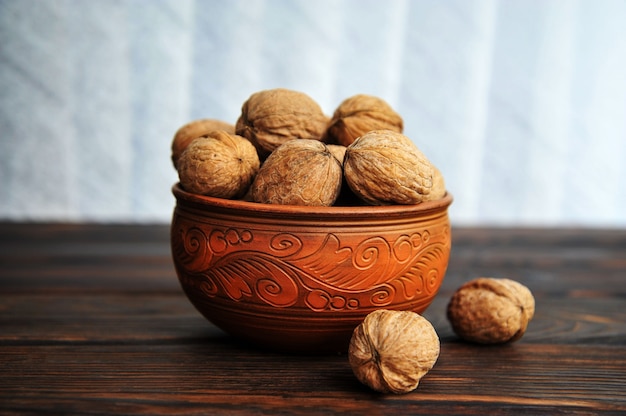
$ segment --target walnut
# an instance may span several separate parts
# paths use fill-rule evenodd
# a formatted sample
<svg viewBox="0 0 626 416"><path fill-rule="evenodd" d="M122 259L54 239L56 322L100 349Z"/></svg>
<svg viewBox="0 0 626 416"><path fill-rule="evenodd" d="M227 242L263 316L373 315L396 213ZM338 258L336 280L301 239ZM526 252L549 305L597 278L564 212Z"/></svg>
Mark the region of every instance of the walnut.
<svg viewBox="0 0 626 416"><path fill-rule="evenodd" d="M356 376L362 383L379 392L386 393L406 393L416 389L422 377L431 370L438 358L440 350L439 337L430 322L419 314L409 311L376 310L367 315L365 319L354 331L350 342L348 354L351 367Z"/></svg>
<svg viewBox="0 0 626 416"><path fill-rule="evenodd" d="M317 140L301 139L287 142L277 148L264 162L250 187L247 199L260 203L291 205L328 206L333 205L340 191L342 180L342 171L340 162L334 157L325 144Z"/></svg>
<svg viewBox="0 0 626 416"><path fill-rule="evenodd" d="M328 149L342 165L345 157L346 150L346 146L333 144L327 144Z"/></svg>
<svg viewBox="0 0 626 416"><path fill-rule="evenodd" d="M201 137L215 130L222 130L232 134L235 134L235 126L224 121L213 119L199 119L187 123L178 129L174 136L171 147L172 153L171 157L174 167L177 168L177 162L181 154L194 139Z"/></svg>
<svg viewBox="0 0 626 416"><path fill-rule="evenodd" d="M429 200L435 200L443 198L445 196L446 192L445 180L443 175L439 169L435 166L433 166L433 182L431 190L427 198Z"/></svg>
<svg viewBox="0 0 626 416"><path fill-rule="evenodd" d="M243 105L241 114L236 124L236 133L250 140L257 149L261 159L265 159L269 154L282 144L293 139L302 139L321 140L329 118L324 114L320 106L310 97L304 93L281 88L259 91L251 95Z"/></svg>
<svg viewBox="0 0 626 416"><path fill-rule="evenodd" d="M391 130L399 133L403 133L403 119L389 104L382 99L377 97L363 94L359 94L351 97L345 100L338 106L333 115L324 136L324 141L331 143L338 143L345 146L350 145L355 139L368 132L374 130Z"/></svg>
<svg viewBox="0 0 626 416"><path fill-rule="evenodd" d="M222 198L239 198L244 195L260 167L260 162L256 150L252 144L243 137L220 130L211 131L208 135L193 140L181 155L178 161L178 170L181 186L190 192Z"/></svg>
<svg viewBox="0 0 626 416"><path fill-rule="evenodd" d="M347 183L354 193L367 203L373 205L404 204L415 204L428 200L433 184L434 167L425 156L409 138L399 133L387 130L379 130L369 132L360 137L347 147L344 163L344 172Z"/></svg>
<svg viewBox="0 0 626 416"><path fill-rule="evenodd" d="M535 304L534 298L531 292L527 287L516 281L504 278L494 278L480 277L464 284L454 293L447 307L447 316L456 334L464 340L486 344L502 343L515 341L521 338L534 314Z"/></svg>

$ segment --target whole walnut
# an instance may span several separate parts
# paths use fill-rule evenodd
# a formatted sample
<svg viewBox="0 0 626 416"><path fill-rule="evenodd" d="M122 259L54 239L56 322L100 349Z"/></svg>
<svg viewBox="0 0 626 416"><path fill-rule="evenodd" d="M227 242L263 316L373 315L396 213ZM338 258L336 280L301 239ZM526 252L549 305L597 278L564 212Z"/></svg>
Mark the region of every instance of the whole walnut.
<svg viewBox="0 0 626 416"><path fill-rule="evenodd" d="M325 132L324 141L330 143L337 143L346 146L350 145L355 139L368 132L374 130L391 130L399 133L403 133L403 119L387 102L378 97L363 94L359 94L346 99L336 109Z"/></svg>
<svg viewBox="0 0 626 416"><path fill-rule="evenodd" d="M367 315L364 321L354 330L349 347L349 361L354 374L362 383L379 392L386 393L406 393L416 389L420 381L432 368L439 357L440 347L439 337L430 322L419 314L409 311L377 310Z"/></svg>
<svg viewBox="0 0 626 416"><path fill-rule="evenodd" d="M440 199L444 197L446 193L446 189L445 180L443 175L441 171L435 166L433 166L433 182L432 187L427 199L430 200L435 200Z"/></svg>
<svg viewBox="0 0 626 416"><path fill-rule="evenodd" d="M271 152L284 143L293 139L302 139L321 140L328 121L328 117L323 112L320 106L310 97L306 93L281 88L259 91L251 95L242 106L241 114L236 123L236 133L248 139L255 145L261 159L265 159Z"/></svg>
<svg viewBox="0 0 626 416"><path fill-rule="evenodd" d="M342 180L342 171L340 162L334 157L325 144L317 140L301 139L287 142L277 148L264 162L251 185L246 199L260 203L291 205L326 206L333 205L340 192Z"/></svg>
<svg viewBox="0 0 626 416"><path fill-rule="evenodd" d="M535 300L530 290L525 286L511 279L481 277L472 280L461 286L453 295L447 307L447 316L456 334L464 340L485 344L512 342L521 338L534 314L535 306Z"/></svg>
<svg viewBox="0 0 626 416"><path fill-rule="evenodd" d="M347 183L354 193L365 202L372 205L409 204L415 204L429 200L433 182L434 166L409 138L400 133L388 130L377 130L369 132L358 138L347 148L344 160L344 172Z"/></svg>
<svg viewBox="0 0 626 416"><path fill-rule="evenodd" d="M219 130L215 130L202 137L193 140L181 155L178 161L178 170L181 186L189 192L227 199L239 198L244 195L260 167L260 162L255 148L248 140L240 136Z"/></svg>
<svg viewBox="0 0 626 416"><path fill-rule="evenodd" d="M197 119L199 120L194 120L180 127L176 132L173 139L171 147L172 153L171 157L174 167L177 168L177 162L181 154L194 139L204 136L209 133L216 130L222 130L232 134L235 134L235 126L229 123L220 120L212 119Z"/></svg>

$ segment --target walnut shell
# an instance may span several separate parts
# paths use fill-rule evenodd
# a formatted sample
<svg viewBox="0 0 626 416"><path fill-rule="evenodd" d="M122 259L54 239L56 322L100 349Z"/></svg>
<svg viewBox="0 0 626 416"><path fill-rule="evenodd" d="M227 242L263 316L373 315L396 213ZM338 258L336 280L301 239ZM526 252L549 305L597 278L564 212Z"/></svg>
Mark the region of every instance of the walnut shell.
<svg viewBox="0 0 626 416"><path fill-rule="evenodd" d="M430 322L419 314L409 311L377 310L367 315L365 319L354 331L350 342L348 354L351 367L356 376L362 383L379 392L386 393L406 393L415 389L424 375L430 371L439 357L440 347L439 337Z"/></svg>
<svg viewBox="0 0 626 416"><path fill-rule="evenodd" d="M444 197L446 193L446 189L445 180L443 175L441 171L435 166L433 166L433 182L431 190L427 198L429 200L435 200L440 199Z"/></svg>
<svg viewBox="0 0 626 416"><path fill-rule="evenodd" d="M250 187L247 199L261 203L289 205L332 206L340 192L342 180L342 171L340 162L334 157L325 144L316 140L302 139L287 142L276 149L264 162Z"/></svg>
<svg viewBox="0 0 626 416"><path fill-rule="evenodd" d="M333 144L327 144L328 149L342 165L345 157L346 150L346 146Z"/></svg>
<svg viewBox="0 0 626 416"><path fill-rule="evenodd" d="M222 130L232 134L235 134L235 126L229 123L220 120L212 119L199 119L187 123L178 129L173 138L171 148L172 152L171 157L173 165L177 170L177 162L181 154L194 139L204 136L209 133L216 130Z"/></svg>
<svg viewBox="0 0 626 416"><path fill-rule="evenodd" d="M521 338L534 314L535 306L535 300L530 290L520 283L510 279L481 277L470 281L461 286L453 295L447 307L447 316L456 334L464 340L485 344L512 342Z"/></svg>
<svg viewBox="0 0 626 416"><path fill-rule="evenodd" d="M251 95L243 105L241 114L236 124L236 133L250 140L256 147L261 159L265 158L278 147L284 143L293 139L302 139L321 140L329 118L324 114L320 106L310 97L306 93L280 88L257 92Z"/></svg>
<svg viewBox="0 0 626 416"><path fill-rule="evenodd" d="M434 167L426 157L409 138L399 133L387 130L379 130L369 132L360 137L347 147L344 163L344 172L347 183L354 193L367 203L373 205L406 204L415 204L428 200L433 184Z"/></svg>
<svg viewBox="0 0 626 416"><path fill-rule="evenodd" d="M243 137L220 130L211 131L208 135L193 140L181 155L178 161L178 170L181 186L190 192L222 198L239 198L244 195L260 167L260 162L256 150L252 144Z"/></svg>
<svg viewBox="0 0 626 416"><path fill-rule="evenodd" d="M340 193L335 202L334 205L339 206L360 206L365 205L363 201L355 195L347 184L344 176L342 179L342 184ZM346 146L335 144L325 144L329 150L340 162L343 167L343 160L344 162L345 154L347 149Z"/></svg>
<svg viewBox="0 0 626 416"><path fill-rule="evenodd" d="M370 131L375 130L391 130L399 133L403 133L403 119L387 102L378 97L363 94L359 94L351 97L343 101L336 109L325 132L324 141L331 143L337 143L346 146L350 145L357 138Z"/></svg>

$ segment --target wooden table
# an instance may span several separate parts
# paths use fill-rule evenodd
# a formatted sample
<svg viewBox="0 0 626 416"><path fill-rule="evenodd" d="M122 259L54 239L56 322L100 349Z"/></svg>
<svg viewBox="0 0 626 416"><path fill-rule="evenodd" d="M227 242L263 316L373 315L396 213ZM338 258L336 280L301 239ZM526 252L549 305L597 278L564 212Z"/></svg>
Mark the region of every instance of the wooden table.
<svg viewBox="0 0 626 416"><path fill-rule="evenodd" d="M406 415L413 414L620 414L626 411L626 230L453 228L453 249L446 279L435 302L424 314L434 325L442 341L440 359L414 392L403 395L378 395L359 383L351 372L346 355L298 356L264 352L230 338L199 315L181 291L171 261L167 225L106 225L22 224L0 223L0 414L215 414L219 415L356 414ZM445 306L453 291L464 281L480 276L508 277L524 283L536 294L536 314L524 338L510 345L480 346L458 341L445 318Z"/></svg>

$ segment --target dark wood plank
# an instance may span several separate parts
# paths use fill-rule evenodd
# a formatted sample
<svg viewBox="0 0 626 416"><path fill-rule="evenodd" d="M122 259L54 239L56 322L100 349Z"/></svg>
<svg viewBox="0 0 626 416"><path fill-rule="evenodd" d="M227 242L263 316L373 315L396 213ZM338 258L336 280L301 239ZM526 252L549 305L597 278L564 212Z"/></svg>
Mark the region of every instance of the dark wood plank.
<svg viewBox="0 0 626 416"><path fill-rule="evenodd" d="M400 406L409 414L427 409L431 412L444 413L453 406L474 413L509 407L512 414L528 407L547 412L564 411L615 411L626 408L623 390L626 361L624 350L610 347L566 346L521 343L502 347L467 346L461 343L444 343L439 361L414 392L399 396L374 394L355 380L344 356L318 357L263 354L235 343L227 337L206 337L202 342L142 344L64 345L31 346L26 356L21 346L3 346L2 405L6 411L31 406L33 410L65 405L80 406L71 410L86 411L99 400L99 412L110 412L128 400L165 405L171 400L200 411L210 409L260 411L270 415L282 408L303 411L300 406L325 405L339 410L344 405L355 411L391 409L386 405Z"/></svg>
<svg viewBox="0 0 626 416"><path fill-rule="evenodd" d="M92 292L99 293L115 291L151 292L174 291L179 288L171 258L169 242L169 227L162 225L146 225L136 226L109 224L28 224L0 223L0 261L3 292L41 293L60 292Z"/></svg>
<svg viewBox="0 0 626 416"><path fill-rule="evenodd" d="M449 270L438 297L425 314L442 338L440 359L416 391L405 395L378 395L358 383L352 374L345 356L294 356L264 351L231 338L202 318L184 297L171 264L168 227L163 225L35 224L0 224L0 414L321 414L621 414L626 412L626 288L626 230L456 228L453 232L453 249ZM537 298L537 312L524 337L515 344L499 346L476 346L459 341L444 316L448 298L463 281L482 275L514 278L529 286Z"/></svg>
<svg viewBox="0 0 626 416"><path fill-rule="evenodd" d="M83 294L79 296L72 294L50 296L39 294L12 294L8 296L1 296L2 312L0 316L0 345L10 343L14 345L53 344L67 342L114 343L165 342L195 338L207 331L214 329L193 307L181 293L164 294ZM576 344L625 346L626 342L626 309L622 299L580 298L573 302L568 299L555 299L547 303L539 299L535 316L524 337L524 343ZM448 298L441 294L423 315L433 323L441 339L445 341L455 341L455 337L445 315Z"/></svg>
<svg viewBox="0 0 626 416"><path fill-rule="evenodd" d="M452 286L445 285L444 289L453 289L457 283L478 276L510 277L527 285L536 293L552 293L556 295L577 297L590 295L626 298L626 230L588 229L551 229L455 228L453 232L453 243L448 278L454 282Z"/></svg>

